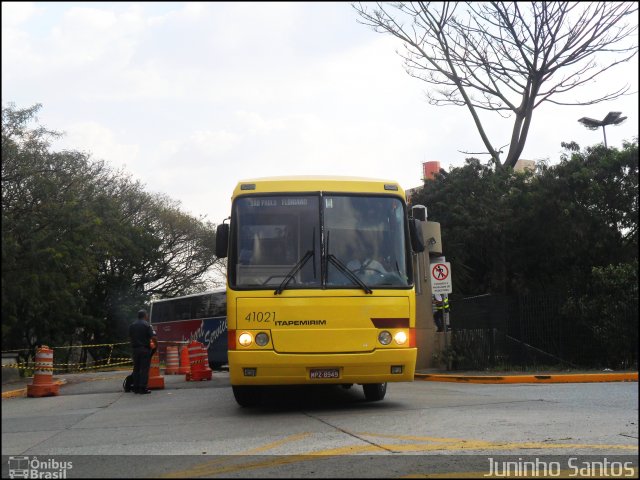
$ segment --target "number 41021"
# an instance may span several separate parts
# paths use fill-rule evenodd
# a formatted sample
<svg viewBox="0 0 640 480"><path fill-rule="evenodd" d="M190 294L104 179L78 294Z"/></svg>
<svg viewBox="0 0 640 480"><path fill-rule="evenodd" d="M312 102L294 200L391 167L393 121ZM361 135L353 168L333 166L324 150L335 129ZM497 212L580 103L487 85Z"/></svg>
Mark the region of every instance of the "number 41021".
<svg viewBox="0 0 640 480"><path fill-rule="evenodd" d="M271 312L267 311L268 312L250 312L246 315L245 320L251 322L270 322L275 320L275 312Z"/></svg>

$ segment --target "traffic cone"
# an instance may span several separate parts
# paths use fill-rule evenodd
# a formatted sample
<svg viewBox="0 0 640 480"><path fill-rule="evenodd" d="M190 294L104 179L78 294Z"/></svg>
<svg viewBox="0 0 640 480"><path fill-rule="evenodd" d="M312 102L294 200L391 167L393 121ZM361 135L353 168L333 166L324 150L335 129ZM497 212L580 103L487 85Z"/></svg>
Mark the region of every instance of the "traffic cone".
<svg viewBox="0 0 640 480"><path fill-rule="evenodd" d="M36 354L35 367L33 380L33 384L27 386L27 397L34 397L55 396L59 394L59 385L53 383L52 379L53 369L53 350L46 346L38 347Z"/></svg>
<svg viewBox="0 0 640 480"><path fill-rule="evenodd" d="M178 346L167 346L166 351L166 367L164 373L166 375L174 375L179 373L179 361Z"/></svg>
<svg viewBox="0 0 640 480"><path fill-rule="evenodd" d="M203 345L202 344L200 345L201 349L202 361L204 376L209 378L203 378L201 379L211 380L212 378L212 371L209 365L209 360L207 348Z"/></svg>
<svg viewBox="0 0 640 480"><path fill-rule="evenodd" d="M152 356L147 387L149 389L164 389L164 377L160 373L160 368L159 355L157 351Z"/></svg>
<svg viewBox="0 0 640 480"><path fill-rule="evenodd" d="M178 370L178 374L187 374L187 380L189 380L188 376L190 373L190 364L188 348L186 345L182 345L180 353L180 366Z"/></svg>
<svg viewBox="0 0 640 480"><path fill-rule="evenodd" d="M208 365L208 356L206 350L200 342L193 341L188 346L189 356L191 369L189 374L186 375L186 381L193 381L212 380L212 372Z"/></svg>

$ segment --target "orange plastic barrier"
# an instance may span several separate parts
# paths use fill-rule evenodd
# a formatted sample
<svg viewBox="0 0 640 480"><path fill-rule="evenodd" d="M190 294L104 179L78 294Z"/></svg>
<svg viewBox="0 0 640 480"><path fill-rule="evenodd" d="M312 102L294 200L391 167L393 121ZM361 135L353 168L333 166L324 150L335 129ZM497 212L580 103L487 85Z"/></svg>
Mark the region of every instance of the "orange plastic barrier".
<svg viewBox="0 0 640 480"><path fill-rule="evenodd" d="M193 381L212 380L212 371L208 365L208 355L206 350L200 342L193 341L188 345L189 359L191 368L190 373L186 374L186 381Z"/></svg>
<svg viewBox="0 0 640 480"><path fill-rule="evenodd" d="M191 366L190 368L190 363L188 347L186 345L182 345L180 353L180 364L178 374L184 374L188 375L190 372Z"/></svg>
<svg viewBox="0 0 640 480"><path fill-rule="evenodd" d="M178 346L167 346L166 351L166 367L164 373L166 375L172 375L179 374L179 367L180 369L179 361Z"/></svg>
<svg viewBox="0 0 640 480"><path fill-rule="evenodd" d="M34 397L55 396L59 394L59 386L53 382L53 350L46 346L42 346L36 351L35 369L34 373L33 384L27 386L27 397Z"/></svg>
<svg viewBox="0 0 640 480"><path fill-rule="evenodd" d="M164 376L160 375L160 370L159 353L156 351L152 356L147 387L149 389L164 389L165 386L164 381Z"/></svg>

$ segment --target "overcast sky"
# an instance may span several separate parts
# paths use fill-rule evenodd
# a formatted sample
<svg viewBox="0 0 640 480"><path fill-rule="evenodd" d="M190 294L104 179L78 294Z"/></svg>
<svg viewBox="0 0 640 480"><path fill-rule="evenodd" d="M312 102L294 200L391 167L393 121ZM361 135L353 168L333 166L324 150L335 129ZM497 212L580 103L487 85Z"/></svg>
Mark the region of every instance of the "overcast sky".
<svg viewBox="0 0 640 480"><path fill-rule="evenodd" d="M396 50L403 47L392 37L379 34L356 22L356 13L348 3L116 3L88 2L24 3L2 2L2 103L24 108L40 102L43 106L38 116L40 124L66 134L54 147L86 151L131 174L145 183L149 192L162 192L181 202L184 210L218 223L229 214L231 192L239 179L275 175L354 175L398 180L405 189L421 185L421 163L438 160L444 169L463 165L465 156L457 151L486 151L465 107L430 107L424 96L427 85L407 75ZM558 163L562 141L574 140L585 147L602 141L602 131L589 131L576 121L583 116L601 119L610 111L621 111L630 118L621 126L606 128L609 146L618 146L638 135L638 57L588 87L596 94L629 82L635 94L615 101L584 107L557 107L547 103L535 111L532 126L522 158ZM488 130L496 148L509 142L511 122L491 115Z"/></svg>

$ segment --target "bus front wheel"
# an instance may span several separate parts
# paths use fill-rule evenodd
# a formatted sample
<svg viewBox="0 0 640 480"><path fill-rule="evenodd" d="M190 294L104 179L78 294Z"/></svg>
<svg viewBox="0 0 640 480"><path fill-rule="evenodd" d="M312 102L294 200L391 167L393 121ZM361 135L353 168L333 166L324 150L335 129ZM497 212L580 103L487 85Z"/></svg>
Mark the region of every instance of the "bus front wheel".
<svg viewBox="0 0 640 480"><path fill-rule="evenodd" d="M245 407L251 407L257 405L260 401L260 391L258 387L252 386L232 386L234 397L236 401L240 406Z"/></svg>
<svg viewBox="0 0 640 480"><path fill-rule="evenodd" d="M363 385L363 389L365 397L368 401L378 401L382 400L385 396L387 387L387 383L365 384Z"/></svg>

